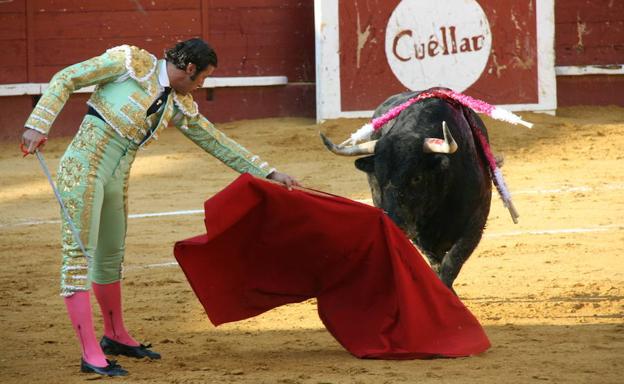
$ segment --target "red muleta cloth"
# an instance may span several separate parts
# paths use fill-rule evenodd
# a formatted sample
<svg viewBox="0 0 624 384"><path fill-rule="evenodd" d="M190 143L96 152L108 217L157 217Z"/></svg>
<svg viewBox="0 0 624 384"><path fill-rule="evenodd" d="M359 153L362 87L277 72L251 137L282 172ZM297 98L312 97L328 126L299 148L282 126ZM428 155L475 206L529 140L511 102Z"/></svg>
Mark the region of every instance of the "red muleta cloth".
<svg viewBox="0 0 624 384"><path fill-rule="evenodd" d="M403 233L381 210L344 198L312 191L294 190L244 174L223 190L204 203L206 234L177 242L174 251L177 260L213 324L217 325L249 318L279 306L316 297L319 316L328 330L344 348L359 358L401 359L467 356L483 352L490 347L488 338L477 320L455 295L441 282Z"/></svg>

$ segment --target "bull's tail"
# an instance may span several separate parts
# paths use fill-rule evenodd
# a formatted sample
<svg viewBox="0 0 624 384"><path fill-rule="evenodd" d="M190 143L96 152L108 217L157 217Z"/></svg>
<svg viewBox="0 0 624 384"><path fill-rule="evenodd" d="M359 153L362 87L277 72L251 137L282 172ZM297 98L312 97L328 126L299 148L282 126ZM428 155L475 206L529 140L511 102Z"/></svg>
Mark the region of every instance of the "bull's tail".
<svg viewBox="0 0 624 384"><path fill-rule="evenodd" d="M462 106L463 113L467 120L477 144L476 146L481 152L484 158L486 159L491 179L499 194L502 200L504 205L510 212L513 222L517 224L519 215L513 204L510 194L508 190L501 170L497 164L497 161L491 150L489 143L483 132L475 121L472 110L468 107Z"/></svg>

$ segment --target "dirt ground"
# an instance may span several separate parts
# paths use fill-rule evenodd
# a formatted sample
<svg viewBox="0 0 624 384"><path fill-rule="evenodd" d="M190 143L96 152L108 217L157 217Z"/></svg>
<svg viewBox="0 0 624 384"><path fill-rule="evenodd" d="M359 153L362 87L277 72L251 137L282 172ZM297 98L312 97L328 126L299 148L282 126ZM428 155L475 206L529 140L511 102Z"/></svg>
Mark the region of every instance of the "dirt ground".
<svg viewBox="0 0 624 384"><path fill-rule="evenodd" d="M531 130L486 119L495 152L505 154L504 173L521 218L515 226L498 198L494 197L486 234L454 285L460 297L482 323L494 346L483 355L456 359L397 361L358 360L349 354L326 332L316 313L315 301L285 306L252 319L215 328L211 324L172 255L173 242L202 233L202 214L182 211L202 210L202 202L238 176L172 129L137 157L131 178L130 214L179 212L168 216L136 217L130 218L124 285L126 323L137 339L153 343L164 359L155 362L118 359L131 375L126 378L107 379L79 372L79 348L58 293L60 257L58 207L35 158L22 159L15 143L0 143L0 377L1 383L75 383L93 379L151 383L336 383L591 383L622 383L624 365L624 107L559 109L557 116L526 113L522 115L537 125ZM354 168L352 158L339 158L324 150L317 135L320 130L339 142L365 121L361 120L335 120L316 126L312 120L290 118L241 121L220 126L225 132L284 172L297 176L303 185L356 199L370 199L365 175ZM51 169L55 170L68 138L51 139L44 153ZM100 334L103 325L96 306L96 332Z"/></svg>

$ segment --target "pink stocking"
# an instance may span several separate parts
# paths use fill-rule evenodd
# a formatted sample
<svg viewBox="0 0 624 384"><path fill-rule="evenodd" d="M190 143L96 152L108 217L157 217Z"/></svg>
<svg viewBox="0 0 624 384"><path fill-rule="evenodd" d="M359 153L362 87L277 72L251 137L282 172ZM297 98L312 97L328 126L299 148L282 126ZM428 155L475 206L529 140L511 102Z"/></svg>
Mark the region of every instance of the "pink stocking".
<svg viewBox="0 0 624 384"><path fill-rule="evenodd" d="M102 284L92 283L93 290L98 301L104 321L104 333L108 338L128 346L139 346L140 344L129 335L124 325L122 313L121 285L119 281L108 284Z"/></svg>
<svg viewBox="0 0 624 384"><path fill-rule="evenodd" d="M69 316L78 338L81 344L82 350L82 356L85 361L90 364L99 367L106 367L108 364L105 356L96 338L93 324L90 300L90 296L88 291L79 291L64 299Z"/></svg>

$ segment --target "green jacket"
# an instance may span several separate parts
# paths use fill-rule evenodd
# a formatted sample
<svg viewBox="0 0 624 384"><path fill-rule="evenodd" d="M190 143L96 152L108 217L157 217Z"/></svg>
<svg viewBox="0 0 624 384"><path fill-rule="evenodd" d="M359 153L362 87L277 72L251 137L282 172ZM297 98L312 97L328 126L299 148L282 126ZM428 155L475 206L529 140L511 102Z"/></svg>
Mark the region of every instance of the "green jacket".
<svg viewBox="0 0 624 384"><path fill-rule="evenodd" d="M119 135L132 141L139 145L144 146L157 139L159 132L170 124L174 125L186 136L207 152L213 155L233 169L241 173L246 172L262 177L267 177L274 169L217 129L203 116L198 112L198 108L191 95L179 95L173 89L168 97L162 112L146 117L146 111L163 90L158 81L159 66L156 57L146 51L132 46L124 45L109 49L102 55L68 67L55 74L24 126L46 134L50 131L51 126L73 91L92 85L98 85L88 102ZM151 127L155 127L148 139L144 140Z"/></svg>

